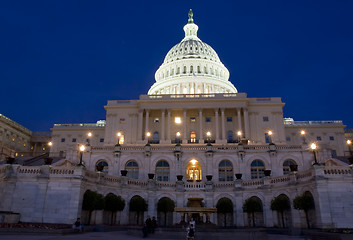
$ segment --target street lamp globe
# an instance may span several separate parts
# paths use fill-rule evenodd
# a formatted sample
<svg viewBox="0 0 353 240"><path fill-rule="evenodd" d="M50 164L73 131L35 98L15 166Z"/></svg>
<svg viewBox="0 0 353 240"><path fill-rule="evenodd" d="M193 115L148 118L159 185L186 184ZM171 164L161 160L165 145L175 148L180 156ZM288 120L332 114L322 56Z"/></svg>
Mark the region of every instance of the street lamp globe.
<svg viewBox="0 0 353 240"><path fill-rule="evenodd" d="M85 151L85 146L83 145L82 144L79 148L81 152Z"/></svg>

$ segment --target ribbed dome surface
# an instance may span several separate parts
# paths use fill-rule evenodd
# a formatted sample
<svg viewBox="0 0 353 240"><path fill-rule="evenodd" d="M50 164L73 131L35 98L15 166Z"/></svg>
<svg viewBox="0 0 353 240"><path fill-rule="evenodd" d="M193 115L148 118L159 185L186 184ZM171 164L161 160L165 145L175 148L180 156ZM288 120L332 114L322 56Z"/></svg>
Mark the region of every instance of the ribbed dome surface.
<svg viewBox="0 0 353 240"><path fill-rule="evenodd" d="M207 44L198 39L197 40L191 39L187 39L175 45L167 54L164 60L164 64L172 62L177 60L194 58L205 59L215 62L219 63L221 62L217 54L213 48Z"/></svg>

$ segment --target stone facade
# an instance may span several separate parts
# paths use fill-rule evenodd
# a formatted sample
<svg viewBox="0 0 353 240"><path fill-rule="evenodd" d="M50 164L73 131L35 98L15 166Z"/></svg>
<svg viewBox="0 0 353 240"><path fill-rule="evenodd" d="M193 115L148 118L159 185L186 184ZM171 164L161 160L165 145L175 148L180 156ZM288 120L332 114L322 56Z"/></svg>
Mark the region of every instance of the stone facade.
<svg viewBox="0 0 353 240"><path fill-rule="evenodd" d="M86 220L87 213L82 210L83 196L88 190L97 192L105 196L111 192L122 197L126 203L124 210L117 215L116 220L121 224L134 224L134 215L129 212L129 203L133 197L140 196L147 202L148 208L144 215L162 217L161 213L157 211L158 202L163 198L169 198L178 209L186 208L190 198L202 199L202 207L214 209L222 198L231 201L234 210L227 212L228 226L252 226L250 216L243 212L243 204L251 197L261 203L261 210L255 214L255 225L269 227L280 226L278 213L271 210L271 202L276 196L284 195L290 204L290 209L285 212L285 226L306 227L304 212L293 209L293 198L306 193L314 198L315 208L309 211L311 226L322 228L352 228L353 202L352 168L334 157L345 154L344 127L342 121L314 121L301 122L283 118L283 103L280 98L248 98L246 93L239 93L228 80L229 72L223 65L215 51L196 37L197 26L190 19L185 28L185 38L168 53L165 61L156 73L156 81L148 95L142 95L136 100L110 100L105 107L106 119L93 124L55 124L52 130L51 156L58 154L63 158L51 166L46 165L34 167L15 165L0 165L0 211L19 213L23 222L71 223L79 216ZM187 217L175 211L169 214L168 224L176 224L191 217L191 213ZM205 221L209 216L211 222L220 225L225 224L220 214L212 213L208 216L200 215L198 221ZM93 223L104 223L105 212L94 211ZM318 149L313 151L308 148L313 141L317 143ZM186 67L187 74L180 73L177 69ZM122 170L127 171L127 176L121 176ZM80 152L80 145L86 146Z"/></svg>

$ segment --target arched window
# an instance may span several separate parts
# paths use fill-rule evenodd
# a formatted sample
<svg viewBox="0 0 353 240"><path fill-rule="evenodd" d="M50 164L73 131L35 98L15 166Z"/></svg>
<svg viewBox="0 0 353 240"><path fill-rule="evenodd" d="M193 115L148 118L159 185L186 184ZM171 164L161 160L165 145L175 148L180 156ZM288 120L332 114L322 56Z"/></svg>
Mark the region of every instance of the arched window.
<svg viewBox="0 0 353 240"><path fill-rule="evenodd" d="M128 172L127 173L127 177L138 179L139 171L138 163L136 161L132 160L126 163L125 168Z"/></svg>
<svg viewBox="0 0 353 240"><path fill-rule="evenodd" d="M156 130L156 132L154 132L153 137L153 142L151 142L155 144L159 143L159 134Z"/></svg>
<svg viewBox="0 0 353 240"><path fill-rule="evenodd" d="M201 73L201 71L200 66L197 66L197 72L200 73Z"/></svg>
<svg viewBox="0 0 353 240"><path fill-rule="evenodd" d="M108 163L104 160L99 160L96 164L96 171L107 173L108 173Z"/></svg>
<svg viewBox="0 0 353 240"><path fill-rule="evenodd" d="M233 131L228 131L227 134L227 142L229 143L233 143L234 142L233 137Z"/></svg>
<svg viewBox="0 0 353 240"><path fill-rule="evenodd" d="M162 160L156 164L156 171L155 169L156 179L158 181L169 181L170 169L168 161Z"/></svg>
<svg viewBox="0 0 353 240"><path fill-rule="evenodd" d="M228 160L222 160L219 164L219 181L233 181L233 168L232 163Z"/></svg>
<svg viewBox="0 0 353 240"><path fill-rule="evenodd" d="M297 165L295 161L290 159L289 159L285 161L284 160L283 167L283 174L286 175L290 173L291 172L290 165Z"/></svg>
<svg viewBox="0 0 353 240"><path fill-rule="evenodd" d="M184 75L186 72L186 66L184 66L183 71Z"/></svg>
<svg viewBox="0 0 353 240"><path fill-rule="evenodd" d="M193 73L193 66L190 66L190 73Z"/></svg>
<svg viewBox="0 0 353 240"><path fill-rule="evenodd" d="M201 181L202 178L201 173L202 175L201 169L201 165L197 160L193 159L187 164L187 181Z"/></svg>
<svg viewBox="0 0 353 240"><path fill-rule="evenodd" d="M251 164L251 179L256 179L265 177L264 176L264 172L265 168L264 163L260 160L254 160Z"/></svg>

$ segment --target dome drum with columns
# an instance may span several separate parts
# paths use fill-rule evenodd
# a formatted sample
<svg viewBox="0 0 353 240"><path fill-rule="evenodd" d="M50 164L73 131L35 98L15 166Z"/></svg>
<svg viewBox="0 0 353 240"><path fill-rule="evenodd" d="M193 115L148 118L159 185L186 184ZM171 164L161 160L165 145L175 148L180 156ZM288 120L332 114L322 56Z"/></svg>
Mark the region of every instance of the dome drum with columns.
<svg viewBox="0 0 353 240"><path fill-rule="evenodd" d="M188 22L184 27L185 36L183 40L172 48L167 54L163 63L156 72L155 77L156 83L152 86L148 92L149 95L172 94L198 94L221 93L237 93L236 89L231 82L228 81L229 77L229 70L223 65L214 49L207 44L201 41L197 36L198 26L193 22L192 13L190 9Z"/></svg>

